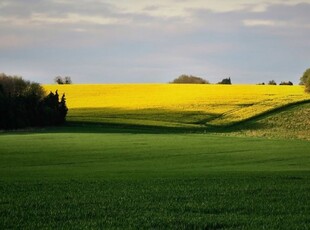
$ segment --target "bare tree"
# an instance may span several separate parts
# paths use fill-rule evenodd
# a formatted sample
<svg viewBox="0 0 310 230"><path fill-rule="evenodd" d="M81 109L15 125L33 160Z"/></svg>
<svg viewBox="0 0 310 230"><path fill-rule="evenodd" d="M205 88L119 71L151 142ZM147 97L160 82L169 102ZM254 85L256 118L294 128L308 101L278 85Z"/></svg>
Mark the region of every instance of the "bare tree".
<svg viewBox="0 0 310 230"><path fill-rule="evenodd" d="M54 82L58 84L72 84L72 82L71 77L67 76L64 77L58 76L56 78L55 76Z"/></svg>
<svg viewBox="0 0 310 230"><path fill-rule="evenodd" d="M54 80L55 83L60 84L64 84L64 82L61 76L56 76Z"/></svg>
<svg viewBox="0 0 310 230"><path fill-rule="evenodd" d="M64 78L64 84L71 84L72 82L71 77L67 76L65 77Z"/></svg>

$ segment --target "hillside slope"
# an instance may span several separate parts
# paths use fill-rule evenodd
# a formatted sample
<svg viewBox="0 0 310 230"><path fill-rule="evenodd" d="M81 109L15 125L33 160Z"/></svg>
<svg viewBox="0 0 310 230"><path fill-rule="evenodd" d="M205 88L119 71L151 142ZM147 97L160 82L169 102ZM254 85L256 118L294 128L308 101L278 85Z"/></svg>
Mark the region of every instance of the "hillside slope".
<svg viewBox="0 0 310 230"><path fill-rule="evenodd" d="M243 122L234 127L231 128L229 135L242 135L249 136L268 137L272 138L301 139L310 140L310 102L302 104L290 106L282 109L282 110L275 111L248 121Z"/></svg>

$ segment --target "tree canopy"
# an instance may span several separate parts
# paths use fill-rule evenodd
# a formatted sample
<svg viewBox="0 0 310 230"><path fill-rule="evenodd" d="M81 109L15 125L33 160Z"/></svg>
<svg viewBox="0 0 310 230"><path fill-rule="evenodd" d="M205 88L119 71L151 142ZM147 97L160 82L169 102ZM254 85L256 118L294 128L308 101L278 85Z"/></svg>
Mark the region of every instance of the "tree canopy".
<svg viewBox="0 0 310 230"><path fill-rule="evenodd" d="M288 85L292 86L294 84L290 81L283 81L278 85Z"/></svg>
<svg viewBox="0 0 310 230"><path fill-rule="evenodd" d="M301 78L300 79L300 83L301 85L305 85L305 88L306 92L310 92L310 68L308 68L303 74Z"/></svg>
<svg viewBox="0 0 310 230"><path fill-rule="evenodd" d="M172 81L171 83L184 84L208 84L210 83L206 80L200 77L195 76L191 75L187 75L183 74L184 75L181 75Z"/></svg>
<svg viewBox="0 0 310 230"><path fill-rule="evenodd" d="M219 84L227 84L231 85L232 84L231 81L230 77L229 78L225 78L221 81L217 83Z"/></svg>
<svg viewBox="0 0 310 230"><path fill-rule="evenodd" d="M277 85L277 84L274 80L270 80L268 83L268 85Z"/></svg>

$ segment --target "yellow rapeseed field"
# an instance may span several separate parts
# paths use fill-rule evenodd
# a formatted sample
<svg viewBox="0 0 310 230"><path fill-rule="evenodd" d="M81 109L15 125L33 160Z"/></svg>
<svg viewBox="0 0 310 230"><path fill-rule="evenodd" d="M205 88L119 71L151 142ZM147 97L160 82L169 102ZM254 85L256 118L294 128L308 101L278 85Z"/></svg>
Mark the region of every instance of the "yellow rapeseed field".
<svg viewBox="0 0 310 230"><path fill-rule="evenodd" d="M74 84L70 85L44 85L46 92L58 90L60 94L65 93L67 100L67 104L69 108L112 108L126 110L158 109L162 110L179 111L196 111L218 115L217 119L212 120L211 123L218 125L242 120L283 105L301 100L310 99L310 95L305 93L302 86L279 86L247 85L208 85L186 84Z"/></svg>

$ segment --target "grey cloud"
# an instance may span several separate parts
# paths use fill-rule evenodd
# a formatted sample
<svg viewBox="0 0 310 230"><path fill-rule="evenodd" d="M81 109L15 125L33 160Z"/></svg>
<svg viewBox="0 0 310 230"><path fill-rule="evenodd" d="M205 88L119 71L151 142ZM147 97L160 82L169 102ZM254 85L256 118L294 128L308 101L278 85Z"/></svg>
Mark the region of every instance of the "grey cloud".
<svg viewBox="0 0 310 230"><path fill-rule="evenodd" d="M4 0L5 2L4 7L0 8L2 15L17 15L15 16L23 15L28 15L32 13L47 13L57 15L62 15L69 12L74 12L95 13L102 12L107 13L111 13L113 7L111 4L94 1L78 1L62 2L47 0L26 0L28 1L20 0L12 0L8 1Z"/></svg>
<svg viewBox="0 0 310 230"><path fill-rule="evenodd" d="M308 3L300 3L302 4L292 5L279 5L281 4L272 5L268 8L266 12L258 13L257 14L262 17L266 17L271 19L287 21L297 21L301 23L305 23L309 24L310 20L310 13L309 15L310 9L310 4Z"/></svg>
<svg viewBox="0 0 310 230"><path fill-rule="evenodd" d="M12 37L17 37L16 46L0 46L0 67L4 68L0 72L13 71L37 81L49 82L48 78L52 79L54 75L63 74L71 75L75 82L85 82L85 75L88 82L169 82L175 75L184 73L195 74L209 77L211 81L215 82L227 74L237 81L246 82L266 81L272 78L276 80L291 80L295 72L302 71L310 61L306 51L310 49L308 39L310 31L303 28L309 23L310 4L288 5L271 5L263 12L254 12L243 10L219 13L208 10L187 9L190 18L176 17L164 18L150 15L148 11L157 10L158 5L147 7L145 12L133 13L126 13L112 5L93 0L87 1L38 1L34 0L26 1L9 0L7 5L0 9L0 17L13 17L28 18L34 13L41 13L51 17L64 17L69 13L75 13L84 16L102 15L108 17L126 19L130 20L128 24L106 25L94 24L82 22L71 24L30 25L26 27L0 23L0 31L7 36L7 40L12 42ZM277 20L285 22L285 28L264 26L254 27L247 27L242 22L247 19L256 20Z"/></svg>

